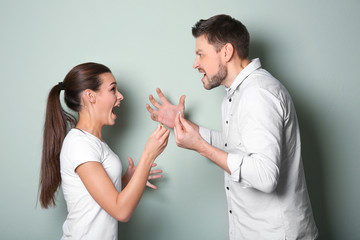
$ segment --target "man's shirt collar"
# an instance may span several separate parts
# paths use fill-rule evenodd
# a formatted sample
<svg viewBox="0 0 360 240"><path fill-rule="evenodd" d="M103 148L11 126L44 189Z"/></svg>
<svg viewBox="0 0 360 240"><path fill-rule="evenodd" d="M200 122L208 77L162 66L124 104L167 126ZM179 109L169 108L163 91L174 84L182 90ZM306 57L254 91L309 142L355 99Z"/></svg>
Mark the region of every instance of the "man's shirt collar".
<svg viewBox="0 0 360 240"><path fill-rule="evenodd" d="M259 58L255 58L257 59L254 59L241 71L235 79L232 84L229 88L225 87L227 98L230 98L238 87L251 73L260 68L261 68L261 63Z"/></svg>

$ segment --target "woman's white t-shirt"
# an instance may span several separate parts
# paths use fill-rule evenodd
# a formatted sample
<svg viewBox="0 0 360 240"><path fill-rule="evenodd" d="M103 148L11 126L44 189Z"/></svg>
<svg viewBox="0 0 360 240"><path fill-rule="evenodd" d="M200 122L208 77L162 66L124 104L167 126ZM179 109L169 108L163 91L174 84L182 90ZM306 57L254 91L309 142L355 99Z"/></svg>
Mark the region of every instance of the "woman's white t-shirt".
<svg viewBox="0 0 360 240"><path fill-rule="evenodd" d="M76 129L71 129L65 137L61 151L60 158L62 185L63 194L67 204L68 215L66 220L63 225L63 234L62 239L118 239L118 221L101 208L88 192L75 170L80 165L86 162L94 161L102 164L105 170L118 191L121 192L121 176L122 168L121 163L117 155L111 150L107 144L91 134L82 130Z"/></svg>

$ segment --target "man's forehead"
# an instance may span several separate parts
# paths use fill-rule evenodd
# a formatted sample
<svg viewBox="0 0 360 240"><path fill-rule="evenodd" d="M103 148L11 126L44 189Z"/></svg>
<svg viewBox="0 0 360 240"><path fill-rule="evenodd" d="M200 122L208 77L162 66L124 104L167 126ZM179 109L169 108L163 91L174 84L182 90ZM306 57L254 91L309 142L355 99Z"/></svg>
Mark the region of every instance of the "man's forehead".
<svg viewBox="0 0 360 240"><path fill-rule="evenodd" d="M196 40L196 48L198 49L202 48L207 45L209 44L207 38L202 35L202 36L197 37Z"/></svg>
<svg viewBox="0 0 360 240"><path fill-rule="evenodd" d="M196 43L208 43L208 39L206 35L201 35L196 38Z"/></svg>
<svg viewBox="0 0 360 240"><path fill-rule="evenodd" d="M202 36L197 37L196 40L195 52L197 55L197 53L206 51L206 52L214 50L215 52L216 50L215 46L209 43L207 37L202 35Z"/></svg>

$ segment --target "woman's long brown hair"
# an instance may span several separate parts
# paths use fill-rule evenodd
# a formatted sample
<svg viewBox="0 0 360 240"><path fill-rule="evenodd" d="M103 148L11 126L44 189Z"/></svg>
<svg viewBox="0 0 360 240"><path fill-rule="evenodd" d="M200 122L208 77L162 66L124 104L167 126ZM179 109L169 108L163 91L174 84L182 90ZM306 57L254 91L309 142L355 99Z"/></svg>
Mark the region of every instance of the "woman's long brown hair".
<svg viewBox="0 0 360 240"><path fill-rule="evenodd" d="M40 181L40 203L43 208L47 208L50 206L55 206L55 195L61 183L60 162L60 155L62 144L66 135L68 128L76 125L76 118L64 110L61 105L60 96L61 90L64 90L64 97L66 105L75 112L79 111L81 107L81 93L86 89L90 89L94 91L98 90L101 84L101 80L99 76L103 73L111 72L110 69L103 65L95 63L85 63L76 66L67 74L63 82L56 85L52 88L48 96L45 117L41 166Z"/></svg>

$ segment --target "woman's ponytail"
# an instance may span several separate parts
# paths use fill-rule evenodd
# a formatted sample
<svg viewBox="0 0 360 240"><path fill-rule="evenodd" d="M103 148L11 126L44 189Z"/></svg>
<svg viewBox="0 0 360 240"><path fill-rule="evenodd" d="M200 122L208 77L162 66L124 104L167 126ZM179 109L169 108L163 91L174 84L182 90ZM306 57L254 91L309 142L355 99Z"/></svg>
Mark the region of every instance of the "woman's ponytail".
<svg viewBox="0 0 360 240"><path fill-rule="evenodd" d="M43 141L42 157L40 179L40 203L43 208L47 208L52 205L55 206L55 194L61 183L60 166L60 153L63 141L67 131L68 124L75 125L76 121L75 118L63 110L60 100L60 94L64 87L61 82L59 84L53 87L50 92L48 97L45 117Z"/></svg>

